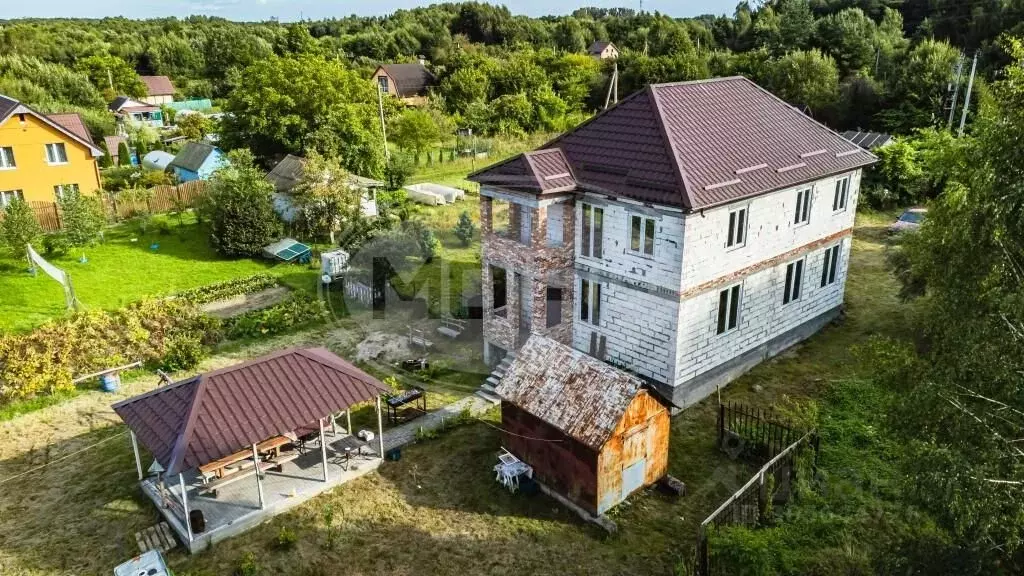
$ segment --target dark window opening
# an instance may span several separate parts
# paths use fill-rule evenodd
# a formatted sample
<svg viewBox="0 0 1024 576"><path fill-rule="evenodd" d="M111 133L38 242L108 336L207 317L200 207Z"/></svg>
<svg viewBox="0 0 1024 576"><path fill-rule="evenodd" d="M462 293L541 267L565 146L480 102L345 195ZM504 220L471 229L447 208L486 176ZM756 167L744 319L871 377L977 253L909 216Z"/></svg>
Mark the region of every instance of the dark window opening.
<svg viewBox="0 0 1024 576"><path fill-rule="evenodd" d="M561 288L556 288L548 287L546 291L546 327L550 328L559 325L562 320L562 304L563 292Z"/></svg>

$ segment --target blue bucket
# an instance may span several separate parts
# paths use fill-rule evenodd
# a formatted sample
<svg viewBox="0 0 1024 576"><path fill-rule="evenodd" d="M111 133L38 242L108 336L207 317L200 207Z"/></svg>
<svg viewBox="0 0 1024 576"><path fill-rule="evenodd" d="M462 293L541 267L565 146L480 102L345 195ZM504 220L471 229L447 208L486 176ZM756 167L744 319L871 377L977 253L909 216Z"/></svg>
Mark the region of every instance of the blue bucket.
<svg viewBox="0 0 1024 576"><path fill-rule="evenodd" d="M118 390L120 383L120 375L117 373L109 373L101 376L101 383L103 391L108 392L115 392Z"/></svg>

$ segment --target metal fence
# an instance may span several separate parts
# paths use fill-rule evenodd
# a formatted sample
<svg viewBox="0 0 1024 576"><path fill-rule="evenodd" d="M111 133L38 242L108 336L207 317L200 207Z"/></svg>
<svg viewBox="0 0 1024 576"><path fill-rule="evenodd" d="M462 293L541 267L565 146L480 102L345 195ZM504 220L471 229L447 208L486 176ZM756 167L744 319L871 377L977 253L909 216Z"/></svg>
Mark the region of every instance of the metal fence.
<svg viewBox="0 0 1024 576"><path fill-rule="evenodd" d="M803 433L782 422L776 413L770 409L762 409L736 404L720 404L718 419L718 445L733 457L741 457L757 465L764 464L798 439Z"/></svg>
<svg viewBox="0 0 1024 576"><path fill-rule="evenodd" d="M702 522L698 530L695 574L699 576L726 574L722 566L717 566L709 541L709 534L721 527L738 525L752 527L763 526L771 520L775 506L785 505L793 496L798 473L813 473L819 448L819 437L814 430L803 435L770 459L738 490ZM800 470L800 454L809 449L814 452L810 471Z"/></svg>

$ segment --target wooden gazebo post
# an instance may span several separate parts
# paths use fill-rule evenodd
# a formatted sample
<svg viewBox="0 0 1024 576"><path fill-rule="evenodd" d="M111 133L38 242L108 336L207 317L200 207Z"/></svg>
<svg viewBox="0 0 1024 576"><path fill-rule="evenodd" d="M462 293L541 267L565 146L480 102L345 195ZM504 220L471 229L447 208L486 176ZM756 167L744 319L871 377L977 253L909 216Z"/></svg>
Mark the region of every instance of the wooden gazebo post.
<svg viewBox="0 0 1024 576"><path fill-rule="evenodd" d="M183 477L183 473L179 473L179 480L181 492L181 498L184 514L184 518L187 531L188 539L190 543L193 541L193 534L191 525L187 500L187 496L186 485Z"/></svg>
<svg viewBox="0 0 1024 576"><path fill-rule="evenodd" d="M139 450L136 436L133 431L129 430L137 471L139 481L142 481L144 477L141 462Z"/></svg>
<svg viewBox="0 0 1024 576"><path fill-rule="evenodd" d="M379 453L382 460L384 457L384 449L383 434L382 421L381 402L381 398L379 393L376 398L376 403L378 426L378 433Z"/></svg>
<svg viewBox="0 0 1024 576"><path fill-rule="evenodd" d="M323 481L328 483L328 473L327 452L324 433L323 419L318 419L319 429L319 435L322 455L323 473Z"/></svg>

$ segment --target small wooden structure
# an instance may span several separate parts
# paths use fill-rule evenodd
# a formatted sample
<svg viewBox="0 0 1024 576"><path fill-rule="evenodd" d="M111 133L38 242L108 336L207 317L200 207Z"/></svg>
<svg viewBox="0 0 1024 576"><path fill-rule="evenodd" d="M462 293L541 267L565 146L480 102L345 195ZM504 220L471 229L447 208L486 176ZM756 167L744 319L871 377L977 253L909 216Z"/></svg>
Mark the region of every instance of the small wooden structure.
<svg viewBox="0 0 1024 576"><path fill-rule="evenodd" d="M670 425L669 410L639 379L594 358L543 336L533 335L520 350L495 391L501 397L503 442L506 449L533 469L533 477L541 486L567 500L590 515L601 515L639 489L655 483L666 474Z"/></svg>

